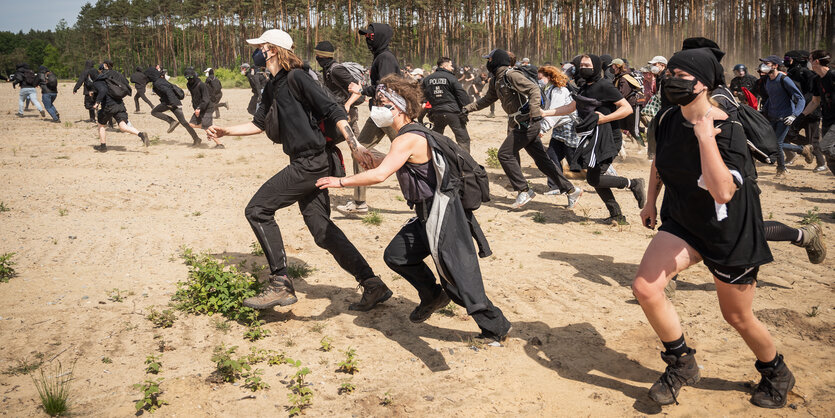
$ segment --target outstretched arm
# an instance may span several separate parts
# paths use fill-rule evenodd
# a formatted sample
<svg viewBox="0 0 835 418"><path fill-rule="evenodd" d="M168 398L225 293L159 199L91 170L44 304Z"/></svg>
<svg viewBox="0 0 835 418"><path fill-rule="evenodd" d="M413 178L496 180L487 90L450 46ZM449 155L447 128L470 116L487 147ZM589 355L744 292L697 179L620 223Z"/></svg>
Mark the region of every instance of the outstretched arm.
<svg viewBox="0 0 835 418"><path fill-rule="evenodd" d="M413 147L417 146L421 140L425 143L425 139L415 134L406 134L398 137L393 141L390 151L383 159L377 167L352 176L342 178L332 177L324 177L319 179L316 184L320 189L355 186L366 186L376 184L384 181L398 170L406 163L413 153Z"/></svg>
<svg viewBox="0 0 835 418"><path fill-rule="evenodd" d="M220 138L227 135L240 136L246 136L258 134L264 132L252 122L248 122L228 127L222 127L214 125L205 130L209 138Z"/></svg>

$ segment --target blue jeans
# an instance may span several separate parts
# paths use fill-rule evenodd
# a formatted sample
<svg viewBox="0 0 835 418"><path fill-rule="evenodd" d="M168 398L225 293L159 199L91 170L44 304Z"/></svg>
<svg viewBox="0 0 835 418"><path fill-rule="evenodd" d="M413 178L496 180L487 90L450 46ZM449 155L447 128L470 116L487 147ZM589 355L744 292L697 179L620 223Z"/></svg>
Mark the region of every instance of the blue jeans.
<svg viewBox="0 0 835 418"><path fill-rule="evenodd" d="M39 111L44 111L43 107L37 99L36 89L33 87L28 87L26 88L21 88L19 95L19 114L23 114L25 101L27 99L34 103L36 107Z"/></svg>
<svg viewBox="0 0 835 418"><path fill-rule="evenodd" d="M783 150L793 151L799 153L804 149L801 146L789 143L784 143L785 138L791 127L787 125L780 119L770 121L771 125L777 137L777 142L780 149L778 153L778 170L785 169L785 158Z"/></svg>
<svg viewBox="0 0 835 418"><path fill-rule="evenodd" d="M59 121L59 115L57 110L53 104L57 97L57 93L43 93L42 96L43 105L54 121Z"/></svg>

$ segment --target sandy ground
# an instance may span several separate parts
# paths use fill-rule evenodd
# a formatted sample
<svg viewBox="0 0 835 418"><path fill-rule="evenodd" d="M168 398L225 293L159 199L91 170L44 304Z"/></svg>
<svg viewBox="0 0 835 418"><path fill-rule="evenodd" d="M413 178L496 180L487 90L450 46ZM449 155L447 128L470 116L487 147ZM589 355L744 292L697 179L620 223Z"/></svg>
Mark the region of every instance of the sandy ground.
<svg viewBox="0 0 835 418"><path fill-rule="evenodd" d="M594 192L586 192L575 210L566 210L565 198L540 195L521 212L508 212L513 196L500 169L491 169L493 200L476 212L496 253L481 262L488 294L514 324L505 347L473 350L466 341L479 331L459 307L455 316L435 315L420 326L407 321L418 300L412 286L386 268L381 255L389 240L411 215L393 178L370 190L368 198L384 219L379 227L336 214L334 219L392 289L395 297L370 313L348 312L348 303L359 297L355 283L311 238L295 205L277 212L291 261L316 268L311 276L297 282L298 304L266 312L268 338L252 343L243 339L244 326L233 323L227 333L216 329L213 318L181 314L171 329L155 329L145 317L151 308L168 304L178 282L187 279L187 268L177 256L180 246L266 265L265 259L248 254L254 237L243 215L244 205L263 182L288 163L288 158L264 136L225 138L226 150L194 149L182 127L169 134L143 103L143 113L129 115L132 123L158 140L147 149L132 135L109 132L109 153L95 153L96 134L70 84L61 84L57 104L65 124L48 124L33 112L16 118L17 92L5 83L0 90L5 109L0 116L0 199L11 211L0 213L0 253L15 252L19 275L0 287L0 358L3 371L40 353L68 365L75 361L70 410L78 416L129 416L139 393L130 386L145 379L143 361L163 344L162 398L170 403L156 413L160 416L282 416L288 403L286 383L291 367L259 365L272 389L253 394L236 385L210 383L212 349L219 344L238 345L241 355L253 347L282 351L310 368L314 400L306 415L339 417L456 415L479 416L628 416L667 414L678 416L832 416L835 409L833 260L811 266L803 249L781 242L772 246L776 261L762 269L754 310L770 329L798 381L787 408L770 412L749 404L749 384L760 379L753 366L754 357L734 330L722 320L709 272L700 264L682 274L675 301L691 345L698 349L703 381L682 391L679 405L659 408L645 394L664 366L659 357L660 345L628 288L652 232L638 225L638 208L628 190L615 192L632 226L614 227L600 223L606 209ZM796 165L789 180L774 181L774 167L760 167L764 216L796 225L811 208L818 207L826 234L835 237L833 175L811 172L811 166ZM31 377L0 374L0 416L43 415ZM504 135L504 118L487 119L481 111L470 122L476 160L485 161L488 147L497 147ZM335 371L348 346L355 348L360 362L353 395L337 395L337 387L350 376ZM617 171L630 177L647 177L648 163L637 145L629 143L629 157L616 162ZM246 121L247 90L227 90L230 110L222 110L221 125ZM537 192L545 192L545 180L526 155L522 162ZM108 292L115 288L134 293L122 302L109 301ZM332 192L333 204L345 203L352 191L343 189ZM334 352L318 351L323 336L333 339ZM394 402L380 405L387 392ZM532 220L540 212L545 223Z"/></svg>

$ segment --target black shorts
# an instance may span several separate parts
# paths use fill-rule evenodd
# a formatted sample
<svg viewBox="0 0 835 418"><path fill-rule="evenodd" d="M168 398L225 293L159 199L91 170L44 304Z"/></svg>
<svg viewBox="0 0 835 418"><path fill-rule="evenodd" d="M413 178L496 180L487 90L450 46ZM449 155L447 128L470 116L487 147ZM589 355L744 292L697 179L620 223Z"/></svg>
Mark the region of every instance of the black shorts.
<svg viewBox="0 0 835 418"><path fill-rule="evenodd" d="M101 125L106 125L111 119L115 119L117 124L121 122L128 122L128 115L126 111L122 105L121 108L99 109L97 115L97 122Z"/></svg>
<svg viewBox="0 0 835 418"><path fill-rule="evenodd" d="M84 105L85 109L92 109L95 105L96 101L96 97L95 94L89 94L89 93L84 95Z"/></svg>
<svg viewBox="0 0 835 418"><path fill-rule="evenodd" d="M200 125L204 129L208 129L213 123L213 117L214 109L210 107L205 112L201 112L199 117L193 114L190 119L189 123L193 125Z"/></svg>
<svg viewBox="0 0 835 418"><path fill-rule="evenodd" d="M719 266L705 263L705 265L712 274L722 282L730 284L745 285L753 283L757 280L759 266L747 267L731 267Z"/></svg>

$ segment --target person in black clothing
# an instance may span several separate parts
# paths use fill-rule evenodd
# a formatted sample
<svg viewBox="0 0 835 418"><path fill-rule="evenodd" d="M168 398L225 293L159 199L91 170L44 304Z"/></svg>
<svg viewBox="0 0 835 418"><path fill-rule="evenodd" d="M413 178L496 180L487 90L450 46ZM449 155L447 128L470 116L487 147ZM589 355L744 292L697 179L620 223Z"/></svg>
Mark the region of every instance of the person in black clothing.
<svg viewBox="0 0 835 418"><path fill-rule="evenodd" d="M214 110L214 118L220 118L219 107L225 107L228 111L228 106L226 102L220 102L223 96L222 85L215 75L214 68L208 68L203 72L206 76L205 82L209 89L210 93L210 97Z"/></svg>
<svg viewBox="0 0 835 418"><path fill-rule="evenodd" d="M192 128L198 128L207 129L213 125L213 115L214 105L211 100L209 88L199 77L193 67L189 67L184 71L184 75L187 80L187 87L191 96L191 100L194 111L189 122ZM215 148L220 149L226 148L217 138L212 138L216 144Z"/></svg>
<svg viewBox="0 0 835 418"><path fill-rule="evenodd" d="M720 81L723 70L716 55L722 52L712 48L696 48L677 52L669 62L669 69L673 75L665 81L663 93L675 106L662 115L657 134L657 155L651 166L648 203L640 214L646 228L654 229L657 221L656 200L663 186L665 190L660 216L662 224L646 250L632 286L633 291L650 323L665 347L661 355L668 367L649 392L650 398L663 405L675 403L681 387L699 382L700 376L694 349L687 346L678 315L663 290L672 276L702 260L713 275L720 307L725 320L738 331L758 359L754 366L763 375L751 399L756 406L779 409L785 405L787 392L794 386L794 379L767 330L754 316L752 305L759 267L773 260L766 241L755 171L742 125L713 104L707 95Z"/></svg>
<svg viewBox="0 0 835 418"><path fill-rule="evenodd" d="M149 67L144 73L152 84L153 91L160 99L160 104L153 108L151 112L152 116L162 120L169 124L168 133L173 132L178 125L183 125L193 140L192 146L197 146L203 143L201 139L185 119L182 109L182 104L175 91L175 87L163 77L159 70L153 67ZM176 116L176 120L162 112L170 111Z"/></svg>
<svg viewBox="0 0 835 418"><path fill-rule="evenodd" d="M473 86L475 94L472 101L476 101L485 96L489 87L489 73L482 71L479 76L474 82ZM495 117L495 102L490 104L490 113L486 116L489 118Z"/></svg>
<svg viewBox="0 0 835 418"><path fill-rule="evenodd" d="M753 95L756 88L756 85L758 78L748 73L748 70L746 66L742 64L738 64L733 67L733 72L735 76L731 81L730 85L730 89L740 103L747 103L747 98L742 90L742 88L749 90Z"/></svg>
<svg viewBox="0 0 835 418"><path fill-rule="evenodd" d="M154 106L150 100L147 97L145 93L149 79L145 74L141 66L137 66L134 73L130 76L130 82L134 84L135 90L134 98L135 106L135 113L139 113L140 109L139 102L141 98L149 107L153 108Z"/></svg>
<svg viewBox="0 0 835 418"><path fill-rule="evenodd" d="M627 222L613 193L612 188L631 190L640 208L644 207L646 196L644 180L639 178L631 179L605 174L622 146L622 136L617 121L632 114L633 110L628 102L614 85L603 78L600 58L594 55L582 55L575 58L576 78L580 87L578 95L594 103L593 108L584 115L580 115L587 123L581 123L577 129L582 138L574 158L582 158L588 167L587 182L593 186L607 208L610 216L604 222L622 224ZM575 101L567 105L545 112L543 116L566 115L575 110L582 114ZM587 153L592 153L589 158L582 157ZM588 128L581 131L581 126Z"/></svg>
<svg viewBox="0 0 835 418"><path fill-rule="evenodd" d="M827 51L821 50L815 50L810 53L809 62L811 63L812 69L818 77L812 99L814 106L810 108L806 108L803 113L812 112L819 106L821 110L822 122L822 137L819 145L824 156L830 171L835 175L835 127L835 82L835 69L830 67L831 60L831 56Z"/></svg>
<svg viewBox="0 0 835 418"><path fill-rule="evenodd" d="M98 112L97 114L98 130L100 141L100 145L94 147L94 149L100 152L107 152L106 137L106 128L111 119L115 119L118 125L120 131L137 135L146 147L150 144L148 136L145 132L141 132L134 127L128 124L128 115L123 100L114 98L108 91L109 89L107 81L108 77L114 80L125 80L123 75L111 69L113 65L112 61L105 61L99 68L101 72L96 78L93 85L95 102L94 107Z"/></svg>
<svg viewBox="0 0 835 418"><path fill-rule="evenodd" d="M347 89L351 83L358 81L355 77L343 64L336 62L334 58L335 48L329 41L322 41L317 44L314 49L315 59L322 69L322 79L324 87L328 89L338 101L345 109L348 114L349 124L355 132L359 132L358 125L358 105L364 101L361 94L352 93ZM355 163L354 171L358 173L359 167Z"/></svg>
<svg viewBox="0 0 835 418"><path fill-rule="evenodd" d="M371 23L364 29L359 29L358 33L365 37L367 46L374 56L369 72L370 78L370 84L364 87L357 83L350 83L349 92L363 95L369 97L369 107L374 106L374 98L376 94L376 87L381 78L389 74L398 74L400 70L397 59L389 47L394 32L389 25L381 23ZM392 140L396 137L396 132L389 127L381 128L374 124L370 117L365 122L358 136L361 145L371 149L386 135ZM338 211L348 214L362 214L368 212L368 206L366 202L366 187L356 187L354 193L353 200L336 207Z"/></svg>
<svg viewBox="0 0 835 418"><path fill-rule="evenodd" d="M452 61L446 57L441 57L437 62L437 70L422 81L423 92L431 107L429 118L433 125L433 130L442 134L447 126L451 128L457 143L466 151L470 152L470 138L466 127L467 117L462 112L463 107L471 102L469 95L455 76L453 72Z"/></svg>
<svg viewBox="0 0 835 418"><path fill-rule="evenodd" d="M256 114L251 122L229 127L212 126L206 132L213 137L254 135L266 130L269 139L281 144L284 152L290 156L290 163L264 184L252 198L245 210L246 217L263 249L270 266L269 283L261 293L243 301L244 306L262 310L277 305L285 306L297 302L292 281L287 275L287 267L282 236L275 219L275 211L298 202L303 218L317 245L331 253L341 267L353 275L363 289L361 302L351 304L348 309L366 311L390 298L392 293L345 235L330 219L329 192L317 188L315 184L318 178L332 175L345 176L338 148L332 143L328 143L319 127L320 120L329 126L334 123L346 140L354 156L362 161L364 166L371 166L368 152L356 143L356 138L348 123L344 108L330 98L320 85L302 67L302 61L292 52L293 42L289 34L273 28L247 43L258 45L264 56L267 68L273 77L265 88Z"/></svg>
<svg viewBox="0 0 835 418"><path fill-rule="evenodd" d="M249 63L243 63L241 66L241 73L246 76L250 86L252 94L246 111L252 115L255 114L257 106L260 101L263 87L261 84L260 79L255 68L251 67Z"/></svg>
<svg viewBox="0 0 835 418"><path fill-rule="evenodd" d="M395 173L408 206L416 211L416 217L406 223L388 245L383 255L387 265L416 288L421 302L409 316L410 321L417 323L424 322L436 311L446 306L451 300L466 308L481 330L480 338L499 342L505 339L511 327L501 310L493 305L486 295L473 240L477 233L470 226L470 219L477 222L463 207L458 190L449 185L458 162L445 160L437 142L454 147L450 140L414 122L421 108L421 91L410 79L393 74L384 77L378 85L379 96L375 98L375 122L381 126L391 126L400 133L392 143L389 153L382 158L375 158L373 169L348 177L322 177L316 183L321 189L378 184ZM423 259L431 255L441 278L440 285ZM434 205L442 206L443 210L432 210Z"/></svg>
<svg viewBox="0 0 835 418"><path fill-rule="evenodd" d="M821 118L820 107L812 108L811 102L813 98L818 76L812 70L807 68L809 51L795 50L785 53L784 64L787 68L787 76L792 79L803 95L806 105L804 110L792 124L786 136L785 141L799 145L811 145L811 153L807 152L803 154L807 164L816 163L814 170L818 172L825 171L825 158L820 149L821 129ZM794 152L786 150L787 165L797 156ZM802 129L805 133L805 138L799 135Z"/></svg>
<svg viewBox="0 0 835 418"><path fill-rule="evenodd" d="M95 92L93 85L94 80L99 76L98 72L94 67L94 62L88 59L85 63L85 67L78 79L73 89L73 94L76 94L79 88L83 87L84 101L83 101L85 109L87 109L89 113L89 122L95 122L96 117L96 113L93 108L95 104Z"/></svg>
<svg viewBox="0 0 835 418"><path fill-rule="evenodd" d="M45 66L41 65L39 68L38 79L42 94L42 100L44 107L51 117L53 122L60 123L60 116L54 104L57 98L57 88L58 80L56 75L50 71Z"/></svg>

